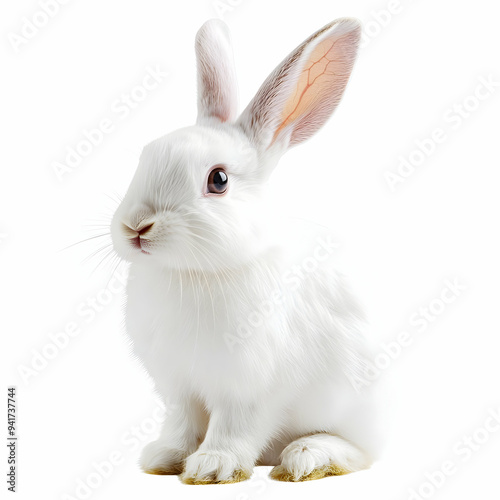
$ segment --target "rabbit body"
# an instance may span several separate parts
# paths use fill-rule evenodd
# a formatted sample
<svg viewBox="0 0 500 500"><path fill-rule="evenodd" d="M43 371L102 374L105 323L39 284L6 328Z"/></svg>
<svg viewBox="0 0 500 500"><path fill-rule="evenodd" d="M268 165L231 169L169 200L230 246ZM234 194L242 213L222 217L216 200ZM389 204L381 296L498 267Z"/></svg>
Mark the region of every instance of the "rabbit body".
<svg viewBox="0 0 500 500"><path fill-rule="evenodd" d="M198 272L164 270L140 263L132 263L127 290L127 330L133 341L134 351L152 377L159 394L177 408L166 420L162 436L142 457L145 470L160 470L166 466L164 454L156 455L157 446L171 450L178 464L197 450L201 453L226 453L236 446L231 440L238 441L234 470L250 471L256 461L263 465L279 465L279 455L288 444L311 433L326 433L345 438L364 449L338 465L347 470L366 468L375 452L372 429L375 418L370 399L353 389L352 382L361 374L365 355L360 311L340 276L324 264L315 272L287 280L288 261L277 253L217 277L206 271ZM215 441L200 444L206 436L210 415L216 413L224 422ZM231 479L230 475L218 477L218 481ZM182 426L178 427L178 419L188 420ZM273 301L263 302L263 297L274 297ZM301 475L312 472L306 468Z"/></svg>
<svg viewBox="0 0 500 500"><path fill-rule="evenodd" d="M255 464L273 465L272 478L290 481L307 480L361 470L369 466L378 452L371 395L355 386L363 375L369 353L363 334L363 316L342 278L334 269L333 247L327 234L303 234L296 223L289 227L277 214L276 201L267 196L267 179L285 151L309 138L323 125L340 101L353 65L360 34L359 24L353 19L339 19L316 32L287 57L269 77L238 118L234 70L227 29L220 21L208 21L199 31L196 42L198 62L198 119L196 125L175 131L145 146L129 190L114 215L111 227L115 252L131 263L127 288L126 328L136 354L152 378L159 395L174 408L166 418L159 439L144 448L141 459L142 469L153 474L181 474L183 482L199 484L233 482L248 478Z"/></svg>

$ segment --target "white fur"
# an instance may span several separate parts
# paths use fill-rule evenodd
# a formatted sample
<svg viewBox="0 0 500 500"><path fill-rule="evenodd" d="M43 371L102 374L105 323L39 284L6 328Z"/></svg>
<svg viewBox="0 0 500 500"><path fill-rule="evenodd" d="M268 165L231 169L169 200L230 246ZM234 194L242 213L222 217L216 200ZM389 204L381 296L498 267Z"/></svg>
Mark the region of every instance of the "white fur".
<svg viewBox="0 0 500 500"><path fill-rule="evenodd" d="M368 467L370 463L366 456L356 447L347 441L339 437L326 434L317 434L298 439L289 444L283 451L281 455L282 464L293 476L295 480L299 480L300 478L309 474L315 469L335 463L335 465L347 472L360 470Z"/></svg>
<svg viewBox="0 0 500 500"><path fill-rule="evenodd" d="M279 113L276 105L266 108L273 95L258 94L254 117L248 107L238 122L222 119L220 109L232 116L234 94L230 88L211 95L200 78L200 116L197 125L174 132L145 146L135 177L111 224L115 251L131 263L127 289L126 326L135 353L150 374L161 397L179 405L165 421L159 440L145 447L140 463L145 470L160 469L182 462L185 479L227 481L239 470L250 472L256 462L271 465L284 464L297 478L328 461L355 471L368 466L378 448L373 430L375 418L369 393L356 391L351 382L362 374L368 354L362 332L363 322L358 306L329 258L299 280L290 278L289 270L313 254L317 240L304 238L296 224L290 232L265 200L265 181L283 152L288 148L294 125L287 127L274 146L268 147L272 130L267 130L265 145L254 127L275 123L277 118L265 120L261 113ZM218 33L219 21L201 29L197 49L198 57L208 57L211 45L227 47L227 33ZM229 178L228 192L223 196L205 196L204 189L209 171L218 164L224 164ZM146 236L147 255L132 247L122 224L136 229L153 224ZM318 39L352 33L360 28L354 20L341 20L326 27ZM272 314L243 336L240 329L254 314L262 314L261 303L274 297ZM293 82L305 60L292 52L293 67L284 92L293 92ZM231 60L209 56L215 74L224 74ZM297 445L307 442L308 453L297 454ZM306 133L308 122L301 121L301 133Z"/></svg>

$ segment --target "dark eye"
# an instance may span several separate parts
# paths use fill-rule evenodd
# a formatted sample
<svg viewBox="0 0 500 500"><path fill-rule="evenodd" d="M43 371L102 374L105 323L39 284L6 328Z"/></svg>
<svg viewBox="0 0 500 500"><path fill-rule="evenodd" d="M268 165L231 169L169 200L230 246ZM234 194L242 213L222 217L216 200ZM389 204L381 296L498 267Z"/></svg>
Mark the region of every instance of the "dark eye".
<svg viewBox="0 0 500 500"><path fill-rule="evenodd" d="M209 193L218 194L223 194L227 189L228 177L223 168L214 168L210 173L208 177L207 186Z"/></svg>

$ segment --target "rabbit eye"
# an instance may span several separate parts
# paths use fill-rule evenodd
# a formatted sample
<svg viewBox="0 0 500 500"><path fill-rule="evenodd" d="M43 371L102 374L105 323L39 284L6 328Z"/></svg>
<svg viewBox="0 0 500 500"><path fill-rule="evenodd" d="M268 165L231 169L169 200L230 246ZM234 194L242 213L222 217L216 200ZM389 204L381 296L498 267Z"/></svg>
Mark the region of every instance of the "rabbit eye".
<svg viewBox="0 0 500 500"><path fill-rule="evenodd" d="M218 167L213 169L209 174L207 183L208 193L217 194L223 194L227 189L228 177L223 168Z"/></svg>

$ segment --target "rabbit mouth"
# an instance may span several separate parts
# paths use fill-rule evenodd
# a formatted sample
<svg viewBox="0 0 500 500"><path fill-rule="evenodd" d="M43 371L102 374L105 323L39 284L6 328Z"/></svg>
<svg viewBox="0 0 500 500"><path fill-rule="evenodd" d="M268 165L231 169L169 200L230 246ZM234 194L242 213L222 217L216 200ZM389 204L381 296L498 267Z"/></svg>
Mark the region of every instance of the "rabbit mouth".
<svg viewBox="0 0 500 500"><path fill-rule="evenodd" d="M132 238L129 238L129 241L132 247L138 250L140 250L140 252L144 254L151 255L151 254L148 250L148 243L151 241L144 238L139 235L136 236Z"/></svg>

